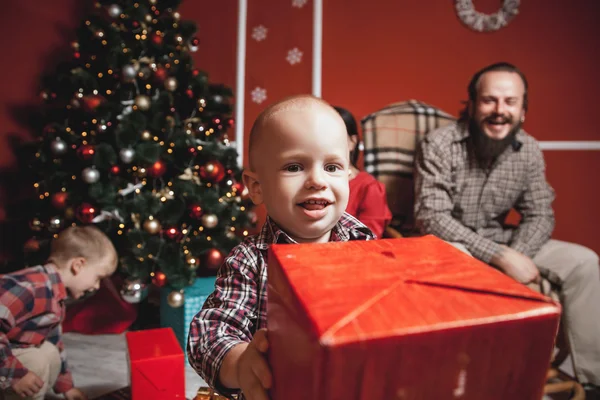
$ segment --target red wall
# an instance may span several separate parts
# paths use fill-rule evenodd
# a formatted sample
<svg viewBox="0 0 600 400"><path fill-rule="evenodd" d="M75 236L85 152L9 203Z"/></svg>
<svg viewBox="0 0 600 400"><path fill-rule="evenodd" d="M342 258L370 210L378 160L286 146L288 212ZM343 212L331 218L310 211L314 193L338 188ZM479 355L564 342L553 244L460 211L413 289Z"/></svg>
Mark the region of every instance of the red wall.
<svg viewBox="0 0 600 400"><path fill-rule="evenodd" d="M474 71L492 62L505 60L516 64L528 75L530 86L530 108L525 128L540 140L600 140L595 120L600 84L596 72L600 54L600 26L594 22L600 14L600 1L549 2L545 0L522 1L519 14L507 27L493 33L477 33L463 26L455 15L453 1L427 0L325 0L324 5L323 97L330 102L346 106L359 118L390 103L414 98L433 104L451 113L457 112L466 96L466 85ZM56 49L68 50L68 43L83 14L79 0L20 0L0 14L0 41L4 54L15 55L0 65L0 178L15 165L9 145L10 134L27 137L26 129L15 120L13 107L37 101L38 78L61 58ZM265 106L284 96L311 91L312 0L302 8L291 7L292 0L249 1L245 99L245 132L249 130L252 121ZM600 216L596 202L599 192L592 174L600 168L600 151L546 151L549 179L558 194L555 206L557 218L556 238L578 242L600 252L600 240L595 235ZM211 80L235 86L237 0L186 0L180 9L183 18L198 21L201 45L195 56L197 65L208 72ZM12 190L4 178L0 183L0 223L7 218L2 207ZM501 2L496 0L476 0L478 11L495 13ZM251 102L250 91L258 86L267 89L267 100L261 104ZM285 59L288 50L297 46L304 54L302 61L292 66ZM262 24L268 28L267 40L258 42L251 38L252 28Z"/></svg>

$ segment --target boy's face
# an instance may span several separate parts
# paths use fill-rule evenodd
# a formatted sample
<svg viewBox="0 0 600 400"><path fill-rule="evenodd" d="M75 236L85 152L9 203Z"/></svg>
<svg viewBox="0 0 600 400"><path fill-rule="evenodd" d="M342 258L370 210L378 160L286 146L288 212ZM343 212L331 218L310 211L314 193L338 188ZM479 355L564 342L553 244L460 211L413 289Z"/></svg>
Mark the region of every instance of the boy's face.
<svg viewBox="0 0 600 400"><path fill-rule="evenodd" d="M329 110L324 105L318 104L311 107L281 111L268 122L256 148L255 172L245 171L245 178L253 201L257 204L264 203L268 214L285 232L298 242L325 242L329 240L330 232L338 221L347 206L349 190L348 182L349 154L347 135L343 121L333 109Z"/></svg>
<svg viewBox="0 0 600 400"><path fill-rule="evenodd" d="M72 276L69 283L66 284L68 290L71 297L75 299L78 299L84 296L89 290L98 290L102 279L110 275L110 268L107 267L105 260L104 259L92 261L81 257L71 260L71 270Z"/></svg>

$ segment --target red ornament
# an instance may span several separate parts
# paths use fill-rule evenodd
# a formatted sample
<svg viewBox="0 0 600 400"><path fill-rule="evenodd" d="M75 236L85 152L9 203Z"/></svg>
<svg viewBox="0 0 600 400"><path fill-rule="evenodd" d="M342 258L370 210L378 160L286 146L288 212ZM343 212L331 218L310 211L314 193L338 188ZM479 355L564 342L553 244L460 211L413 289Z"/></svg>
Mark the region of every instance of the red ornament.
<svg viewBox="0 0 600 400"><path fill-rule="evenodd" d="M235 191L237 195L241 195L244 190L245 187L243 183L241 182L234 182L232 186L233 190Z"/></svg>
<svg viewBox="0 0 600 400"><path fill-rule="evenodd" d="M163 43L163 39L161 35L156 33L153 33L151 37L151 39L152 43L158 46L159 46Z"/></svg>
<svg viewBox="0 0 600 400"><path fill-rule="evenodd" d="M147 168L147 172L148 176L155 178L156 178L160 177L164 175L167 169L167 167L164 161L160 160L158 160L153 164L149 167Z"/></svg>
<svg viewBox="0 0 600 400"><path fill-rule="evenodd" d="M36 252L40 250L40 242L34 236L26 241L23 248L26 253L31 253Z"/></svg>
<svg viewBox="0 0 600 400"><path fill-rule="evenodd" d="M200 41L199 40L197 37L193 37L190 42L192 46L198 46Z"/></svg>
<svg viewBox="0 0 600 400"><path fill-rule="evenodd" d="M102 96L98 95L89 95L83 97L82 100L84 110L88 112L93 112L102 104L107 100Z"/></svg>
<svg viewBox="0 0 600 400"><path fill-rule="evenodd" d="M224 260L224 256L223 253L219 250L215 248L209 250L206 255L206 261L205 265L209 268L214 269L216 269L220 267Z"/></svg>
<svg viewBox="0 0 600 400"><path fill-rule="evenodd" d="M68 193L64 192L56 192L58 193L54 193L51 197L51 204L57 209L63 209L67 206Z"/></svg>
<svg viewBox="0 0 600 400"><path fill-rule="evenodd" d="M50 136L55 134L56 132L56 130L54 124L47 124L43 129L43 135L46 136Z"/></svg>
<svg viewBox="0 0 600 400"><path fill-rule="evenodd" d="M193 69L192 71L192 75L195 77L199 75L200 71L197 69Z"/></svg>
<svg viewBox="0 0 600 400"><path fill-rule="evenodd" d="M190 98L193 98L194 97L194 93L192 89L187 89L186 91L186 95Z"/></svg>
<svg viewBox="0 0 600 400"><path fill-rule="evenodd" d="M160 83L164 82L168 76L168 74L167 70L163 67L158 67L154 73L154 75L153 76L156 81Z"/></svg>
<svg viewBox="0 0 600 400"><path fill-rule="evenodd" d="M189 149L188 147L188 152L193 155L195 155L197 151L195 147L190 147Z"/></svg>
<svg viewBox="0 0 600 400"><path fill-rule="evenodd" d="M218 118L214 118L213 121L214 124L217 125L221 123L221 120Z"/></svg>
<svg viewBox="0 0 600 400"><path fill-rule="evenodd" d="M181 237L181 231L176 227L170 227L164 230L164 235L168 237L169 239L178 241Z"/></svg>
<svg viewBox="0 0 600 400"><path fill-rule="evenodd" d="M167 280L167 279L166 275L162 272L156 272L153 277L152 279L152 283L158 287L160 288L164 286L166 284Z"/></svg>
<svg viewBox="0 0 600 400"><path fill-rule="evenodd" d="M120 167L117 165L113 165L110 169L111 174L115 175L119 175L120 173Z"/></svg>
<svg viewBox="0 0 600 400"><path fill-rule="evenodd" d="M74 52L74 57L75 59L79 59L81 56L82 55L78 52Z"/></svg>
<svg viewBox="0 0 600 400"><path fill-rule="evenodd" d="M202 208L199 204L193 204L189 206L189 216L195 219L200 219L202 216L204 212Z"/></svg>
<svg viewBox="0 0 600 400"><path fill-rule="evenodd" d="M203 179L213 183L217 183L221 181L225 176L225 169L223 165L218 161L211 161L200 167L200 175Z"/></svg>
<svg viewBox="0 0 600 400"><path fill-rule="evenodd" d="M95 149L94 146L90 145L81 145L77 151L78 156L83 160L85 161L89 161L93 159L95 153Z"/></svg>
<svg viewBox="0 0 600 400"><path fill-rule="evenodd" d="M95 216L97 211L94 206L88 203L82 203L78 208L76 212L77 219L79 219L82 223L87 224L91 223Z"/></svg>
<svg viewBox="0 0 600 400"><path fill-rule="evenodd" d="M228 121L228 125L231 127L233 127L235 123L235 120L232 118L231 117Z"/></svg>

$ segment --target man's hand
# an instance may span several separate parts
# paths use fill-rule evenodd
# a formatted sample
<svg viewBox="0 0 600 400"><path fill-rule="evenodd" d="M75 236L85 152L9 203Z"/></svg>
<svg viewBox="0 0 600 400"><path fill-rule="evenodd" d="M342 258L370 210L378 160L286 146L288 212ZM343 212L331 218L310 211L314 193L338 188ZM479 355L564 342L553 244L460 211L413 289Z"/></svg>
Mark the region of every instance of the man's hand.
<svg viewBox="0 0 600 400"><path fill-rule="evenodd" d="M266 389L270 388L272 383L272 376L269 366L265 357L268 347L267 333L266 329L260 329L255 334L252 341L246 348L238 360L237 377L240 387L243 392L246 399L251 400L268 400Z"/></svg>
<svg viewBox="0 0 600 400"><path fill-rule="evenodd" d="M66 400L87 400L87 397L80 389L76 388L72 388L63 394Z"/></svg>
<svg viewBox="0 0 600 400"><path fill-rule="evenodd" d="M492 258L491 263L501 269L506 274L521 283L526 284L539 281L540 277L538 268L530 258L519 252L506 246L502 245L502 250Z"/></svg>
<svg viewBox="0 0 600 400"><path fill-rule="evenodd" d="M38 393L45 383L33 372L29 371L28 373L11 386L13 390L14 390L16 394L22 397L30 397Z"/></svg>

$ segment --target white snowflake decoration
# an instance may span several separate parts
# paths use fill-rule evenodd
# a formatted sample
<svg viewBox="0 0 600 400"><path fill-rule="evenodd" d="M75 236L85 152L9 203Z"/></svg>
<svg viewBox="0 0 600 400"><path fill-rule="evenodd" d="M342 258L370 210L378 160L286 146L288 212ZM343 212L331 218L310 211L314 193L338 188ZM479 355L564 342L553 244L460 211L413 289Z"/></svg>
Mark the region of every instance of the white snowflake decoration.
<svg viewBox="0 0 600 400"><path fill-rule="evenodd" d="M252 35L251 35L254 40L258 42L262 41L266 39L268 30L265 26L261 25L260 25L253 28Z"/></svg>
<svg viewBox="0 0 600 400"><path fill-rule="evenodd" d="M251 93L252 101L255 103L260 104L266 100L267 98L267 94L266 89L259 87L254 88Z"/></svg>
<svg viewBox="0 0 600 400"><path fill-rule="evenodd" d="M302 60L303 52L297 48L294 48L290 50L289 49L286 59L291 65L294 65L301 62Z"/></svg>
<svg viewBox="0 0 600 400"><path fill-rule="evenodd" d="M308 0L292 0L292 6L294 7L301 8L305 6L307 4Z"/></svg>

